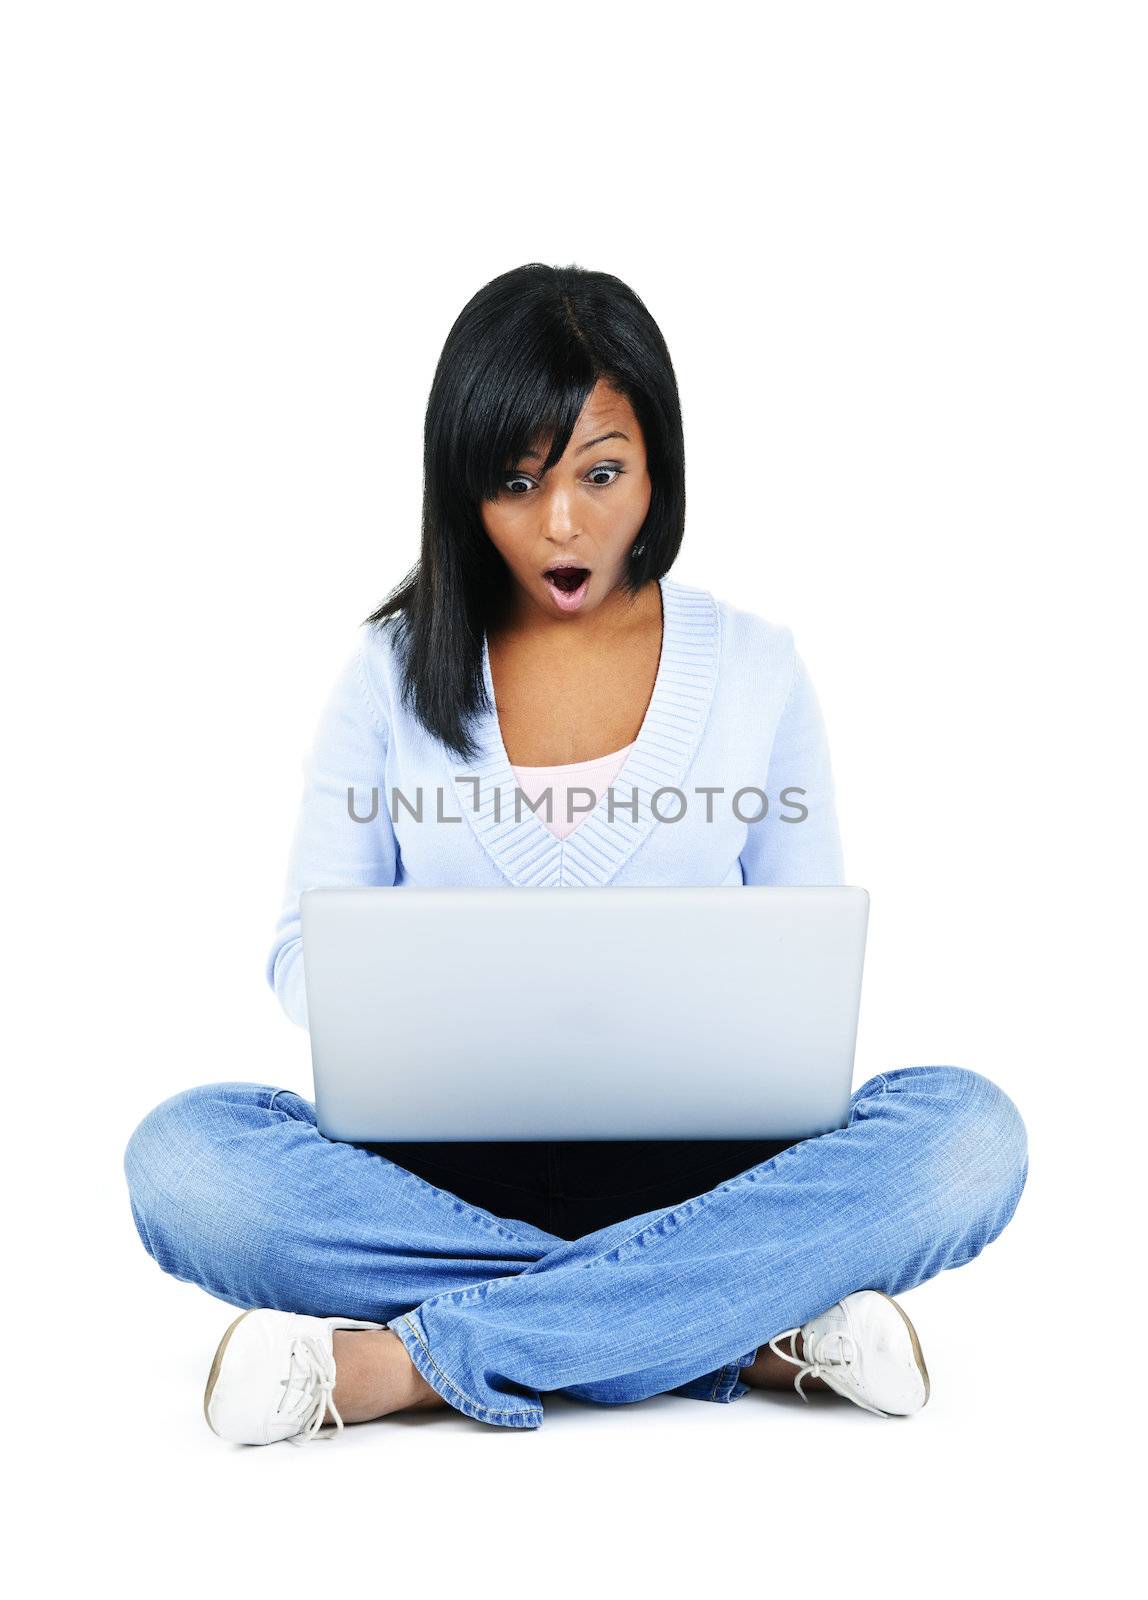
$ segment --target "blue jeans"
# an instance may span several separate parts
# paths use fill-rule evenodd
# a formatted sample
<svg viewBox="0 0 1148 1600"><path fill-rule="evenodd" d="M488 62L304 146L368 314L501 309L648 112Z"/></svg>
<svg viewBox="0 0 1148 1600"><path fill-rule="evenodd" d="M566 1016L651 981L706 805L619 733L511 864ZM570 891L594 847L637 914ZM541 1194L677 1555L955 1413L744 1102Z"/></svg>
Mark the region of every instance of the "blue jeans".
<svg viewBox="0 0 1148 1600"><path fill-rule="evenodd" d="M1001 1232L1014 1213L1027 1176L1027 1132L1013 1101L983 1075L949 1066L921 1066L879 1074L853 1093L848 1126L792 1145L680 1203L644 1210L572 1239L469 1202L370 1148L326 1140L317 1130L313 1106L291 1091L240 1083L213 1084L176 1095L149 1113L128 1142L125 1164L134 1221L149 1253L165 1271L231 1304L383 1322L399 1336L421 1376L456 1410L490 1425L535 1429L543 1422L541 1395L553 1391L590 1404L622 1405L662 1393L726 1403L749 1392L739 1373L769 1338L808 1320L862 1287L896 1294L972 1259Z"/></svg>

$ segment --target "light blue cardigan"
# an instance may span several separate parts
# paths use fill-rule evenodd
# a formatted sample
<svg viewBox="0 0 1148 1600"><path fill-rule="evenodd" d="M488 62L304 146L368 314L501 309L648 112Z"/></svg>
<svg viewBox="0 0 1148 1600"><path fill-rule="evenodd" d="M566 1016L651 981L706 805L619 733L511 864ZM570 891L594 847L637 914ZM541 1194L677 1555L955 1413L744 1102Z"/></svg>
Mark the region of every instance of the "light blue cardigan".
<svg viewBox="0 0 1148 1600"><path fill-rule="evenodd" d="M554 837L517 788L493 709L471 726L480 753L467 765L424 728L403 705L393 624L365 626L323 712L305 769L305 784L281 912L267 966L267 977L291 1020L307 1026L299 905L300 892L310 886L428 885L502 887L639 885L840 884L843 872L830 761L817 699L788 629L716 599L707 591L662 578L663 640L653 693L639 734L612 787L565 840ZM491 707L494 695L485 636L482 667Z"/></svg>

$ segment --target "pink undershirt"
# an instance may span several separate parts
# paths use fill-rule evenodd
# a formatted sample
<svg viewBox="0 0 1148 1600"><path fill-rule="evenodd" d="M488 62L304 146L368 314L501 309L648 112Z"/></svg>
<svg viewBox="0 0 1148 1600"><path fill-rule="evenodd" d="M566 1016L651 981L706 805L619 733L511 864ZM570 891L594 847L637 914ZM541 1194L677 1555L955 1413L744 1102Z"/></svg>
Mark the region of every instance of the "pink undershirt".
<svg viewBox="0 0 1148 1600"><path fill-rule="evenodd" d="M584 792L575 795L572 819L568 820L567 800L568 790L574 788L593 791L595 804L600 800L621 768L633 747L633 742L622 749L588 761L545 767L512 766L517 785L533 805L548 786L552 793L549 812L551 820L547 820L547 809L544 803L537 813L538 818L556 837L563 839L573 832L590 813L588 798Z"/></svg>

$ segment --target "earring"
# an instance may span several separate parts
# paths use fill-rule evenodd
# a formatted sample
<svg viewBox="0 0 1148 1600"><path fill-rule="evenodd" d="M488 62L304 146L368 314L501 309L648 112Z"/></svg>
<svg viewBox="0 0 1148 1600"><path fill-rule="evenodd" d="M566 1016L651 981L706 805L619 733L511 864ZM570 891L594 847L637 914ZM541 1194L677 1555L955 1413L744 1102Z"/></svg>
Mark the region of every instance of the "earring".
<svg viewBox="0 0 1148 1600"><path fill-rule="evenodd" d="M638 556L644 551L644 545L642 542L638 542L633 545L631 553L634 558Z"/></svg>

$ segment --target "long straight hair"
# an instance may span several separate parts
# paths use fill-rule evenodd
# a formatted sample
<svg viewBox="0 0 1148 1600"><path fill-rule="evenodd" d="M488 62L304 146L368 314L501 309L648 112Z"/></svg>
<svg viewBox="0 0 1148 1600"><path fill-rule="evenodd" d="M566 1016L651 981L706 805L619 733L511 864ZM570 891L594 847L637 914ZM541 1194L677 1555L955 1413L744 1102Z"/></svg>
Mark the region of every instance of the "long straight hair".
<svg viewBox="0 0 1148 1600"><path fill-rule="evenodd" d="M669 571L681 546L685 517L684 439L677 382L664 337L639 296L616 276L579 267L529 263L494 278L475 294L452 325L437 365L426 410L421 551L418 563L366 621L379 627L391 620L402 660L403 700L426 728L466 762L476 753L469 726L476 715L490 710L482 669L483 636L504 614L514 580L482 524L481 503L496 498L514 463L539 440L552 439L542 472L560 461L589 395L600 379L628 397L643 432L652 493L648 513L629 556L623 582L631 595Z"/></svg>

